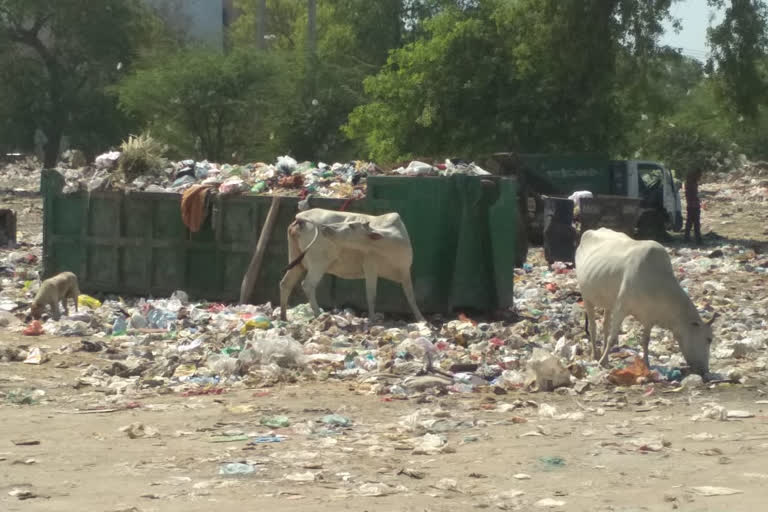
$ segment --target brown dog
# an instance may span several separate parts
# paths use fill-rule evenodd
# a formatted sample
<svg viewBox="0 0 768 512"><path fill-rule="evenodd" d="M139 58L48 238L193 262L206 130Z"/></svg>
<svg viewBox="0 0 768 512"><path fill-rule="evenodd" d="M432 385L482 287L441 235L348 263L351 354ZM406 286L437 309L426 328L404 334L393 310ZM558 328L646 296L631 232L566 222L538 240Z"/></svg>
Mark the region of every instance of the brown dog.
<svg viewBox="0 0 768 512"><path fill-rule="evenodd" d="M60 301L62 304L65 315L68 315L67 300L71 298L74 302L75 311L78 312L78 297L80 293L78 283L77 276L71 272L63 272L42 282L40 288L31 305L31 314L33 318L40 319L47 304L51 307L53 319L57 320L60 318L59 305Z"/></svg>

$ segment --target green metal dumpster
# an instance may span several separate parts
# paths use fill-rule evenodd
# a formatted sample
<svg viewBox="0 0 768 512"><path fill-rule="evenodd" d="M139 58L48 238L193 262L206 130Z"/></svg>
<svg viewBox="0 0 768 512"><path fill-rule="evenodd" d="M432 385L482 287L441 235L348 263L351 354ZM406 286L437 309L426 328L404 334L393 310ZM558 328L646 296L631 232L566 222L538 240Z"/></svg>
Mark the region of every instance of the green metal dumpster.
<svg viewBox="0 0 768 512"><path fill-rule="evenodd" d="M168 193L122 192L62 193L64 179L57 171L45 170L42 176L41 188L44 204L43 270L45 278L67 269L78 274L82 291L163 297L181 288L194 298L225 301L237 301L241 284L272 200L266 196L238 196L216 197L212 212L198 233L190 233L181 221L180 194ZM366 199L349 203L347 211L372 214L399 212L406 226L414 249L412 272L417 302L424 313L444 313L466 308L489 311L513 306L514 259L516 246L517 184L514 178L457 176L447 177L369 177ZM297 212L297 198L284 198L252 297L252 303L279 303L279 282L288 259L286 231ZM323 308L350 306L365 312L366 308L363 280L345 280L326 275L317 290L318 300ZM410 313L400 286L380 278L378 285L377 310L390 313ZM311 208L340 209L345 200L312 198ZM292 297L292 304L307 301L298 287Z"/></svg>

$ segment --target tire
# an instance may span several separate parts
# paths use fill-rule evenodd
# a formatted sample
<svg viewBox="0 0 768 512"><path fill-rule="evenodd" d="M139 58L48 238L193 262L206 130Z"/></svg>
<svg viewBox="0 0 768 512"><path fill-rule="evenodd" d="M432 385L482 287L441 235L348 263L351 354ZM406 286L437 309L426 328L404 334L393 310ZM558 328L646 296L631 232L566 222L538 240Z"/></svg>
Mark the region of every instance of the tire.
<svg viewBox="0 0 768 512"><path fill-rule="evenodd" d="M636 238L642 240L654 240L658 242L668 241L670 237L666 230L666 217L665 213L658 210L647 210L641 214L637 222L637 233Z"/></svg>

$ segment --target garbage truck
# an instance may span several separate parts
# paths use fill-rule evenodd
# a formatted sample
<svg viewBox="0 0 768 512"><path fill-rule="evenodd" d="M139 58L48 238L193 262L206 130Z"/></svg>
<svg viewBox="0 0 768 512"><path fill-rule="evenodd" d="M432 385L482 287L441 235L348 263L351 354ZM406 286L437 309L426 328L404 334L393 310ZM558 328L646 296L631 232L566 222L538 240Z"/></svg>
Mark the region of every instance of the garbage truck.
<svg viewBox="0 0 768 512"><path fill-rule="evenodd" d="M541 243L544 223L544 197L567 197L577 191L590 191L594 199L580 201L582 230L602 226L619 229L642 238L662 238L667 230L678 231L682 229L682 207L680 197L680 184L675 181L670 171L658 162L639 160L613 160L606 155L594 154L542 154L496 153L483 162L486 169L495 174L516 177L518 181L521 216L525 218L527 235L530 243Z"/></svg>

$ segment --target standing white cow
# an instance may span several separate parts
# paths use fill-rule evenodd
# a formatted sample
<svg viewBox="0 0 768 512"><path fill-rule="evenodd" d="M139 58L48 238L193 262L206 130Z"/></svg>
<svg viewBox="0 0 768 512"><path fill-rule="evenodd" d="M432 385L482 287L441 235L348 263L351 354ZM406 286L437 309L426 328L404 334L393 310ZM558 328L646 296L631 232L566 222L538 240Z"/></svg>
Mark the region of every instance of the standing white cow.
<svg viewBox="0 0 768 512"><path fill-rule="evenodd" d="M288 300L293 289L306 270L307 274L302 286L308 297L314 314L319 316L320 310L316 297L316 288L324 274L328 273L344 279L365 279L369 318L373 318L378 276L400 283L410 307L417 321L425 321L416 303L410 272L413 256L411 243L405 226L397 212L376 216L319 209L311 209L297 214L294 222L288 227L289 265L280 285L281 305L281 318L285 321Z"/></svg>
<svg viewBox="0 0 768 512"><path fill-rule="evenodd" d="M596 357L596 331L595 308L605 308L603 331L605 347L599 361L603 365L612 344L617 343L620 327L625 317L632 314L643 326L642 344L645 364L649 365L648 348L652 326L656 325L671 330L686 361L693 371L703 376L708 372L710 346L713 338L711 325L715 316L708 322L703 321L694 305L675 277L669 256L663 246L653 241L637 241L622 233L604 228L589 230L583 234L575 256L575 265L577 277L587 315L591 345L592 357Z"/></svg>

